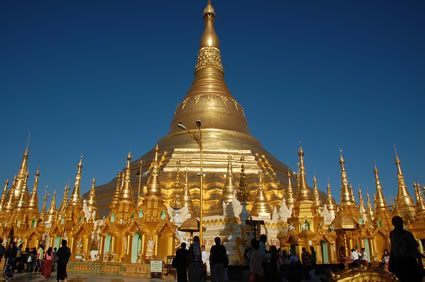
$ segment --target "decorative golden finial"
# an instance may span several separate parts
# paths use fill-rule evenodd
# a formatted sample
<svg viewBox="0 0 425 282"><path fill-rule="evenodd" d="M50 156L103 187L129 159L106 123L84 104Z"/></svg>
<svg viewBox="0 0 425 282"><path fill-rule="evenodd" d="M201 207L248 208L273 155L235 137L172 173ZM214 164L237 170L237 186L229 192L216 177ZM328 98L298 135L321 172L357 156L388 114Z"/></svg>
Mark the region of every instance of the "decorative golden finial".
<svg viewBox="0 0 425 282"><path fill-rule="evenodd" d="M320 200L319 190L318 189L316 176L314 174L313 181L313 200L314 206L316 209L316 211L320 211L319 210L322 204Z"/></svg>
<svg viewBox="0 0 425 282"><path fill-rule="evenodd" d="M47 191L48 186L46 184L46 188L45 193L43 197L42 207L40 215L40 219L41 218L43 223L45 222L46 210L47 202L49 195Z"/></svg>
<svg viewBox="0 0 425 282"><path fill-rule="evenodd" d="M377 213L382 212L387 212L388 209L387 204L385 198L383 194L383 189L381 183L380 184L379 172L377 167L375 163L374 168L374 172L376 189L376 193L374 205L375 205L375 210Z"/></svg>
<svg viewBox="0 0 425 282"><path fill-rule="evenodd" d="M330 182L328 177L327 190L327 200L326 205L328 210L333 217L335 217L337 209L337 205L336 205L335 201L332 196L331 187Z"/></svg>
<svg viewBox="0 0 425 282"><path fill-rule="evenodd" d="M245 168L245 164L244 166L245 160L243 156L240 159L241 165L241 169L239 182L237 195L238 199L241 203L246 203L249 199L249 195L247 186L246 181Z"/></svg>
<svg viewBox="0 0 425 282"><path fill-rule="evenodd" d="M122 185L122 181L124 177L122 172L118 172L120 173L117 173L116 182L116 186L113 198L110 206L112 211L114 208L119 201L120 193Z"/></svg>
<svg viewBox="0 0 425 282"><path fill-rule="evenodd" d="M14 202L18 202L21 197L21 193L23 192L24 186L26 181L26 177L28 172L28 155L29 157L28 148L28 142L23 155L23 156L20 168L14 180L13 188L14 187L13 191L14 195Z"/></svg>
<svg viewBox="0 0 425 282"><path fill-rule="evenodd" d="M227 204L231 202L232 202L234 196L235 190L234 184L233 181L233 174L232 161L232 157L229 153L228 157L228 161L226 178L225 185L223 193L223 201Z"/></svg>
<svg viewBox="0 0 425 282"><path fill-rule="evenodd" d="M397 198L397 207L401 217L408 221L414 220L415 214L415 205L411 196L408 191L404 178L401 167L401 162L397 153L397 151L394 144L394 146L396 157L395 164L397 168L398 191Z"/></svg>
<svg viewBox="0 0 425 282"><path fill-rule="evenodd" d="M53 223L55 221L56 217L56 191L54 191L50 205L49 209L47 213L47 221L51 223Z"/></svg>
<svg viewBox="0 0 425 282"><path fill-rule="evenodd" d="M307 186L306 182L306 178L304 162L304 152L301 146L301 144L298 151L299 161L299 175L298 190L298 194L297 201L309 201L311 200L310 191Z"/></svg>
<svg viewBox="0 0 425 282"><path fill-rule="evenodd" d="M414 187L416 199L416 216L417 220L419 218L424 219L425 217L425 203L420 190L421 188L419 183L414 183L413 185Z"/></svg>
<svg viewBox="0 0 425 282"><path fill-rule="evenodd" d="M345 206L354 205L351 195L350 190L348 183L348 179L345 167L345 163L342 152L343 152L341 148L340 150L340 161L339 159L341 170L341 196L340 198L341 206Z"/></svg>
<svg viewBox="0 0 425 282"><path fill-rule="evenodd" d="M75 181L73 191L71 195L71 199L70 200L69 205L73 207L81 207L81 203L82 201L80 193L81 188L82 166L83 155L81 153L81 156L79 162L77 166L77 173L75 179Z"/></svg>
<svg viewBox="0 0 425 282"><path fill-rule="evenodd" d="M350 195L351 201L352 201L354 205L356 205L356 201L355 199L353 185L351 184L349 185L350 189Z"/></svg>
<svg viewBox="0 0 425 282"><path fill-rule="evenodd" d="M151 165L152 169L151 170L151 176L146 195L147 196L155 195L156 196L161 196L161 189L158 175L159 173L159 156L158 158L159 152L159 148L158 143L155 147L154 152L154 159Z"/></svg>
<svg viewBox="0 0 425 282"><path fill-rule="evenodd" d="M263 172L259 170L259 185L256 197L251 211L251 215L256 216L265 216L270 215L271 211L270 207L268 203L266 195L264 189L263 176Z"/></svg>
<svg viewBox="0 0 425 282"><path fill-rule="evenodd" d="M287 207L291 209L294 208L295 202L293 190L291 178L291 173L289 169L288 170L288 181L287 196L286 203Z"/></svg>
<svg viewBox="0 0 425 282"><path fill-rule="evenodd" d="M360 215L364 221L363 224L367 221L368 217L364 203L364 200L362 195L362 191L360 185L359 185L358 189L359 203L359 207Z"/></svg>
<svg viewBox="0 0 425 282"><path fill-rule="evenodd" d="M132 157L131 158L131 153L129 152L127 157L126 166L124 174L124 184L121 190L120 195L120 202L123 203L133 203L134 201L131 184L131 169L130 169Z"/></svg>
<svg viewBox="0 0 425 282"><path fill-rule="evenodd" d="M67 209L68 205L68 201L70 186L67 184L66 183L64 190L64 192L62 202L59 209L59 212L62 213Z"/></svg>
<svg viewBox="0 0 425 282"><path fill-rule="evenodd" d="M191 216L193 216L193 212L194 210L192 200L190 193L190 190L188 178L188 169L186 166L185 173L185 178L183 196L183 206L187 208L190 215Z"/></svg>
<svg viewBox="0 0 425 282"><path fill-rule="evenodd" d="M367 197L367 214L370 221L373 221L374 219L374 213L373 211L371 202L369 192L368 194L368 189L366 186L367 195L366 193Z"/></svg>
<svg viewBox="0 0 425 282"><path fill-rule="evenodd" d="M97 213L96 198L96 193L95 189L96 185L96 179L94 178L93 177L91 187L89 193L87 203L87 207L90 213L92 214L96 211Z"/></svg>
<svg viewBox="0 0 425 282"><path fill-rule="evenodd" d="M173 202L169 205L174 209L179 209L183 207L182 196L180 185L180 169L181 161L178 161L176 162L177 166L176 179L174 185L174 197Z"/></svg>
<svg viewBox="0 0 425 282"><path fill-rule="evenodd" d="M0 203L0 212L3 211L6 200L7 194L7 190L9 182L9 179L6 179L4 183L4 186L2 192Z"/></svg>

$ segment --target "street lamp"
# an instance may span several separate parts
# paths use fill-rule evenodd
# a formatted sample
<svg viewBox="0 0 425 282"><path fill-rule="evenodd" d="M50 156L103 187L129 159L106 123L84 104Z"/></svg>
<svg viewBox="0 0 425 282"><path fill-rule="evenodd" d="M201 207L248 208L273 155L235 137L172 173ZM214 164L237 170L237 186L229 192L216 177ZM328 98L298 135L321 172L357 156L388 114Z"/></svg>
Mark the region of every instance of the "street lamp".
<svg viewBox="0 0 425 282"><path fill-rule="evenodd" d="M198 145L200 152L200 225L199 234L201 245L203 242L203 176L204 178L203 171L203 152L202 133L201 128L202 124L201 120L196 120L196 125L198 129L198 132L196 133L192 130L187 129L187 127L181 122L180 121L177 125L180 129L184 130L189 133L196 142Z"/></svg>

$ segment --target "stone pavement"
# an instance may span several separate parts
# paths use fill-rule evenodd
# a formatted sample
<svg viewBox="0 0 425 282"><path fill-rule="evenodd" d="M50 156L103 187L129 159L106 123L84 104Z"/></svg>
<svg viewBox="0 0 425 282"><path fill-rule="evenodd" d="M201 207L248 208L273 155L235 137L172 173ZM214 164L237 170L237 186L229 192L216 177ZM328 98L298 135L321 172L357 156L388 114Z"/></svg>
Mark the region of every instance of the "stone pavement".
<svg viewBox="0 0 425 282"><path fill-rule="evenodd" d="M128 282L152 282L171 281L175 281L175 278L172 276L166 276L162 279L137 278L125 277L117 276L119 277L113 276L98 276L82 274L72 273L67 274L69 277L67 281L70 282L92 282L90 281L97 282ZM26 273L22 273L18 274L15 274L13 280L14 282L39 281L39 282L46 281L52 282L56 281L56 273L52 273L52 278L48 279L43 278L40 274ZM2 276L0 281L6 281Z"/></svg>

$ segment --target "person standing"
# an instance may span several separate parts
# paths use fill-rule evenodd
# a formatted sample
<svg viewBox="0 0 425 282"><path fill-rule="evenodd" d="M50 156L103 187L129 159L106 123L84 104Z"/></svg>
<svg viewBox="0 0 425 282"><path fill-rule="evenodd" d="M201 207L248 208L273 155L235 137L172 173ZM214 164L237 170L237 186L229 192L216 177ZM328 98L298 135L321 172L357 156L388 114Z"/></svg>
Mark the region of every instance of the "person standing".
<svg viewBox="0 0 425 282"><path fill-rule="evenodd" d="M50 278L51 276L53 261L53 252L51 247L50 246L44 256L43 268L42 271L42 276L46 278Z"/></svg>
<svg viewBox="0 0 425 282"><path fill-rule="evenodd" d="M259 282L263 281L264 275L264 270L262 265L263 261L263 259L259 251L260 245L258 241L254 239L254 240L251 241L251 247L252 249L249 262L249 282Z"/></svg>
<svg viewBox="0 0 425 282"><path fill-rule="evenodd" d="M228 258L226 248L221 244L221 240L219 236L214 239L215 245L211 247L210 254L211 273L212 277L212 282L224 282L225 280L225 268L227 268L228 264Z"/></svg>
<svg viewBox="0 0 425 282"><path fill-rule="evenodd" d="M67 242L66 240L62 240L62 247L59 248L57 252L57 281L66 281L67 279L67 274L66 267L67 269L67 264L71 255L71 251L70 250L68 246L67 248Z"/></svg>
<svg viewBox="0 0 425 282"><path fill-rule="evenodd" d="M310 248L312 259L313 265L316 265L317 263L317 255L315 250L313 246L310 246Z"/></svg>
<svg viewBox="0 0 425 282"><path fill-rule="evenodd" d="M184 243L181 243L181 248L179 248L176 252L175 262L174 265L177 270L177 281L180 282L187 282L187 277L188 257L188 252L186 249L186 243L182 242Z"/></svg>
<svg viewBox="0 0 425 282"><path fill-rule="evenodd" d="M267 236L265 234L261 234L260 236L259 243L259 252L262 257L263 259L265 255L267 250L266 248L267 240Z"/></svg>
<svg viewBox="0 0 425 282"><path fill-rule="evenodd" d="M204 245L202 245L201 248L202 264L202 273L203 277L206 277L207 275L207 264L208 256Z"/></svg>
<svg viewBox="0 0 425 282"><path fill-rule="evenodd" d="M44 245L40 244L42 245L39 245L39 248L37 252L36 268L36 272L40 272L42 271L42 267L44 256Z"/></svg>
<svg viewBox="0 0 425 282"><path fill-rule="evenodd" d="M55 271L56 267L57 259L57 249L58 248L54 247L53 252L53 261L52 268L52 272Z"/></svg>
<svg viewBox="0 0 425 282"><path fill-rule="evenodd" d="M422 281L422 268L421 255L418 249L418 244L411 232L403 229L403 219L399 216L392 217L392 222L394 229L390 233L391 247L389 265L389 270L395 274L399 278L401 282L409 281L410 282Z"/></svg>
<svg viewBox="0 0 425 282"><path fill-rule="evenodd" d="M201 281L202 273L202 256L200 246L200 240L198 236L193 237L193 242L191 245L189 249L189 268L188 272L189 276L189 282L197 282Z"/></svg>
<svg viewBox="0 0 425 282"><path fill-rule="evenodd" d="M384 249L384 251L382 259L382 263L384 267L385 271L389 272L388 266L389 266L390 255L388 250L386 249Z"/></svg>
<svg viewBox="0 0 425 282"><path fill-rule="evenodd" d="M304 246L302 249L301 260L302 258L302 264L306 266L310 266L313 265L313 261L312 256L307 250Z"/></svg>
<svg viewBox="0 0 425 282"><path fill-rule="evenodd" d="M16 258L18 250L16 246L16 243L12 240L9 245L9 246L5 252L6 262L5 272L5 276L6 280L13 279L14 270L15 268Z"/></svg>
<svg viewBox="0 0 425 282"><path fill-rule="evenodd" d="M0 238L0 263L1 263L3 258L5 254L5 247L3 245L3 239Z"/></svg>

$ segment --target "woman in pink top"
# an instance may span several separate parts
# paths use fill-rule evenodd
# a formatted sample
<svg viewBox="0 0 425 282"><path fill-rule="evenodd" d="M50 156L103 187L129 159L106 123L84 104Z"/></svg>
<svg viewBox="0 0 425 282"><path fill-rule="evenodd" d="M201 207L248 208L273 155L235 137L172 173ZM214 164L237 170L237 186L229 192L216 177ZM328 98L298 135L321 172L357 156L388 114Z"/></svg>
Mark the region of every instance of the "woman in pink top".
<svg viewBox="0 0 425 282"><path fill-rule="evenodd" d="M50 246L44 256L43 266L42 271L42 276L46 278L50 278L51 276L53 261L53 254L52 249Z"/></svg>

